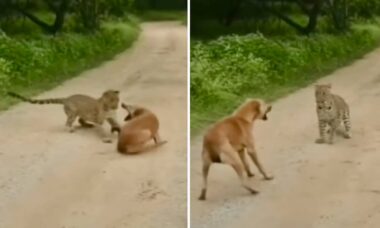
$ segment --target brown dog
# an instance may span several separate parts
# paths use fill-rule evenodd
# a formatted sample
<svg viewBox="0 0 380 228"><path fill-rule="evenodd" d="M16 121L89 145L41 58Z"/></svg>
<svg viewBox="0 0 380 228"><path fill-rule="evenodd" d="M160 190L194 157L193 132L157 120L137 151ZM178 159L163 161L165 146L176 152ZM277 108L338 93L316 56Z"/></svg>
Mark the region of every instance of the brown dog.
<svg viewBox="0 0 380 228"><path fill-rule="evenodd" d="M256 153L252 130L254 121L258 119L267 120L267 113L271 111L272 107L266 104L261 100L255 99L249 99L244 103L230 116L218 122L210 128L204 136L202 156L203 164L202 175L203 173L203 187L200 195L199 200L206 200L207 182L207 178L210 167L212 163L222 163L231 165L238 175L243 186L245 188L253 194L257 194L259 192L248 185L244 171L246 171L249 177L253 176L245 157L245 150L247 150L248 154L266 180L270 180L274 178L267 174L260 163Z"/></svg>
<svg viewBox="0 0 380 228"><path fill-rule="evenodd" d="M159 128L159 123L158 119L155 114L150 111L146 108L128 105L122 103L122 108L124 108L128 113L125 118L126 124L120 129L117 147L117 150L121 153L131 154L134 153L138 153L152 149L158 146L166 143L168 141L162 141L160 137L158 132ZM154 145L145 145L153 139L155 143ZM118 128L113 130L118 131Z"/></svg>

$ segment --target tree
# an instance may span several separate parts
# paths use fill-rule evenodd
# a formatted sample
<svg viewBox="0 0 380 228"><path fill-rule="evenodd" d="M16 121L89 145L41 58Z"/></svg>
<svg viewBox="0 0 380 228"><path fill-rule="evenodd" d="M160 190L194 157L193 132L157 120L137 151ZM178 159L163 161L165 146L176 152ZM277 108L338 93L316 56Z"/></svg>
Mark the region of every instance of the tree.
<svg viewBox="0 0 380 228"><path fill-rule="evenodd" d="M330 11L331 16L333 20L334 25L337 30L342 31L346 30L349 26L348 20L348 6L346 0L328 0L326 1Z"/></svg>
<svg viewBox="0 0 380 228"><path fill-rule="evenodd" d="M308 18L308 23L304 26L303 26L299 23L293 20L282 12L278 11L273 7L268 7L264 2L265 9L295 29L299 32L303 34L307 35L315 31L318 22L318 18L321 12L322 7L324 2L324 0L296 0L294 1L300 9Z"/></svg>
<svg viewBox="0 0 380 228"><path fill-rule="evenodd" d="M97 0L76 0L75 3L76 15L77 13L80 22L86 30L95 30L99 28L100 22L100 16L101 14L99 8L99 1Z"/></svg>
<svg viewBox="0 0 380 228"><path fill-rule="evenodd" d="M196 17L203 17L216 19L226 26L230 26L235 20L251 20L255 22L263 21L263 19L275 18L280 20L287 24L302 34L307 35L314 32L318 25L318 21L320 17L326 14L332 18L335 29L343 31L349 28L349 24L346 0L222 0L218 1L212 0L192 0L192 18L194 15L194 20L199 19ZM304 15L307 18L306 25L294 19L290 15L295 13Z"/></svg>
<svg viewBox="0 0 380 228"><path fill-rule="evenodd" d="M29 1L14 1L8 0L4 5L8 8L12 9L20 13L37 25L46 32L50 34L55 34L62 29L65 20L65 16L70 6L71 0L45 0L43 1L46 5L50 11L52 11L55 16L55 20L51 25L36 16L32 13L27 10L27 8L29 5Z"/></svg>

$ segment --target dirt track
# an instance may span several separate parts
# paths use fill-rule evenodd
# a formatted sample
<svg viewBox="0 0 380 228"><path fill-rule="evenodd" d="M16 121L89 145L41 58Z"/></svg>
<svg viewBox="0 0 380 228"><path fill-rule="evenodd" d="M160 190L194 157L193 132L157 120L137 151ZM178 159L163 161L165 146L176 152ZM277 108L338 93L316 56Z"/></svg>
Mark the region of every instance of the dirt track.
<svg viewBox="0 0 380 228"><path fill-rule="evenodd" d="M48 228L113 228L136 227L148 228L167 227L186 227L186 144L187 98L186 79L187 49L186 28L178 23L160 23L144 24L142 35L132 49L119 55L115 59L72 80L68 81L54 90L41 94L39 98L59 97L77 93L82 93L98 96L106 89L112 88L121 90L122 100L133 104L143 104L156 112L161 121L161 136L169 142L155 151L137 156L123 156L116 153L115 144L103 144L92 130L81 129L71 134L66 132L64 128L65 116L61 106L49 105L41 106L26 104L20 104L0 115L0 228L25 228L29 227ZM122 121L124 113L120 110L118 118Z"/></svg>
<svg viewBox="0 0 380 228"><path fill-rule="evenodd" d="M314 101L313 86L301 90L276 102L267 122L257 123L255 130L259 157L267 170L274 174L275 178L272 182L263 181L257 171L250 184L262 192L254 197L241 187L237 177L232 168L222 165L215 165L210 169L208 200L203 202L197 200L201 186L201 164L200 160L201 140L193 140L191 152L191 214L192 228L229 228L233 227L248 228L369 228L379 227L380 221L380 107L380 48L350 66L339 70L324 78L319 82L332 82L334 92L341 94L348 102L352 111L353 138L349 140L337 136L335 145L321 145L313 143L318 134Z"/></svg>

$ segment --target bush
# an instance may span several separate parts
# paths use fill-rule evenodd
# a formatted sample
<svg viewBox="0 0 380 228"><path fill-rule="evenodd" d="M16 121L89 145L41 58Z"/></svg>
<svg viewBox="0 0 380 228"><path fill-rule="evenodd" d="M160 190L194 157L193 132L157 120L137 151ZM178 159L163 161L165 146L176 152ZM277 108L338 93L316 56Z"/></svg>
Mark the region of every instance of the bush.
<svg viewBox="0 0 380 228"><path fill-rule="evenodd" d="M232 108L231 104L238 104L247 96L257 96L265 98L273 98L283 89L306 84L316 79L328 70L333 69L364 53L377 44L379 39L378 28L377 32L359 30L354 31L345 35L335 35L321 34L309 37L293 36L285 38L277 37L268 38L260 34L254 34L242 36L235 35L225 36L209 42L196 41L192 43L191 54L191 113L192 129L197 128L197 124L212 116L219 116Z"/></svg>
<svg viewBox="0 0 380 228"><path fill-rule="evenodd" d="M10 77L6 76L10 74L10 63L6 60L2 58L0 58L0 94L4 94L9 86L9 78Z"/></svg>
<svg viewBox="0 0 380 228"><path fill-rule="evenodd" d="M355 17L367 18L367 19L375 17L375 16L380 14L380 1L378 0L349 0L348 3L349 8L348 10L350 15L354 16Z"/></svg>
<svg viewBox="0 0 380 228"><path fill-rule="evenodd" d="M27 38L0 36L0 95L6 90L13 87L21 88L36 87L42 85L56 85L80 71L94 65L103 60L109 58L115 54L131 45L133 41L137 38L139 29L136 25L127 24L122 22L103 23L101 30L93 34L64 33L55 37L40 35L33 37L25 36Z"/></svg>

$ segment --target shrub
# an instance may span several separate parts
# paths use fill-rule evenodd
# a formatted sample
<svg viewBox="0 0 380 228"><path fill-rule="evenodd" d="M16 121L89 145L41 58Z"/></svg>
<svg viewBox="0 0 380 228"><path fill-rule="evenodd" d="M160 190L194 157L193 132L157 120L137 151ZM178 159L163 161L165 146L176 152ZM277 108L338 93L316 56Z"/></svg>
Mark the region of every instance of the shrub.
<svg viewBox="0 0 380 228"><path fill-rule="evenodd" d="M139 29L137 26L120 22L113 22L111 23L105 23L99 31L93 34L64 33L55 37L40 35L33 37L14 37L0 36L0 94L9 87L37 87L42 84L53 84L55 85L72 76L76 73L112 56L113 55L131 45L137 37Z"/></svg>
<svg viewBox="0 0 380 228"><path fill-rule="evenodd" d="M372 18L380 14L380 1L378 0L351 0L347 2L349 7L348 10L350 14L351 15L355 17L370 18Z"/></svg>

